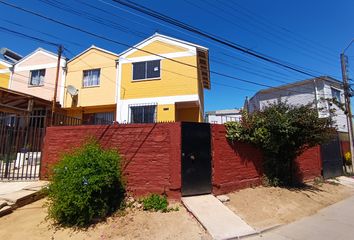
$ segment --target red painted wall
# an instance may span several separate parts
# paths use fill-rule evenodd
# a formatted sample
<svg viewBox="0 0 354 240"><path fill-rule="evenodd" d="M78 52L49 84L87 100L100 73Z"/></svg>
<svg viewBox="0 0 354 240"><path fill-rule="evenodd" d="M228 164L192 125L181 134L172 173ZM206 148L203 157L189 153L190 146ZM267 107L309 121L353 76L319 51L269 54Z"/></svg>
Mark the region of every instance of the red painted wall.
<svg viewBox="0 0 354 240"><path fill-rule="evenodd" d="M60 154L79 146L90 136L96 137L104 148L117 148L124 158L123 165L123 173L127 182L127 190L136 195L144 195L152 192L160 194L165 193L171 198L180 198L181 194L181 128L180 123L160 123L158 124L136 124L101 126L86 126L52 127L47 128L44 144L41 171L41 178L44 179L48 176L50 167L59 160ZM261 184L262 169L261 171L262 154L258 149L251 145L239 142L231 143L225 138L226 132L224 125L212 124L211 128L212 158L212 181L214 194L221 194L252 186ZM321 175L321 163L320 148L316 147L308 150L297 159L298 178L305 181Z"/></svg>
<svg viewBox="0 0 354 240"><path fill-rule="evenodd" d="M84 140L91 136L96 137L104 148L117 148L124 158L123 165L123 171L127 184L127 190L136 195L143 195L152 192L161 194L165 193L171 198L180 198L181 179L180 168L181 170L180 151L181 147L180 136L180 123L161 123L159 124L132 124L126 125L94 126L48 127L44 142L41 172L41 179L46 178L51 165L58 161L61 153L81 145Z"/></svg>
<svg viewBox="0 0 354 240"><path fill-rule="evenodd" d="M248 144L238 142L230 143L226 138L226 131L224 125L213 124L211 127L212 131L212 148L213 170L212 176L213 182L213 192L216 194L221 194L233 191L239 189L257 185L261 183L260 177L262 176L261 165L262 156L260 151L256 148Z"/></svg>
<svg viewBox="0 0 354 240"><path fill-rule="evenodd" d="M224 125L212 124L212 143L213 165L213 193L220 194L240 189L261 184L262 168L262 154L257 148L251 145L239 142L231 143L226 139L226 130ZM309 180L321 175L322 164L321 163L320 147L319 146L306 150L296 161L296 175L300 181L304 181Z"/></svg>

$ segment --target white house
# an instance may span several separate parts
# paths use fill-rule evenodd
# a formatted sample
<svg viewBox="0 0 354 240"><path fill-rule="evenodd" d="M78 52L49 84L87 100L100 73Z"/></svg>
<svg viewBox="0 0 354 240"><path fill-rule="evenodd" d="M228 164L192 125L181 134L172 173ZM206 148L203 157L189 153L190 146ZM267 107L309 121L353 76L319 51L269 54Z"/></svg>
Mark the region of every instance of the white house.
<svg viewBox="0 0 354 240"><path fill-rule="evenodd" d="M257 93L245 103L245 108L250 112L260 110L273 103L284 102L295 105L305 105L313 102L318 110L319 118L328 117L331 110L335 109L336 116L334 118L335 124L338 132L348 132L346 115L343 110L336 105L331 103L330 99L335 99L340 103L344 104L344 95L343 86L341 82L333 78L325 76L305 80L272 88L261 90Z"/></svg>
<svg viewBox="0 0 354 240"><path fill-rule="evenodd" d="M206 112L206 122L210 123L214 123L221 124L232 121L240 121L242 115L241 113L241 109L228 109L226 110L222 110L212 111Z"/></svg>

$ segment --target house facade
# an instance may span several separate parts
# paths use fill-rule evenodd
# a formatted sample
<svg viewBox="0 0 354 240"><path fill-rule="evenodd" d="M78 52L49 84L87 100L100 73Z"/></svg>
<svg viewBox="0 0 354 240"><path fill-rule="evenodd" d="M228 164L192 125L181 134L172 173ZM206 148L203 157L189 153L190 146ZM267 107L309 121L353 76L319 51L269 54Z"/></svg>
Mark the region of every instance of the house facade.
<svg viewBox="0 0 354 240"><path fill-rule="evenodd" d="M14 64L13 70L9 85L9 89L31 95L51 102L54 98L54 94L57 66L58 55L41 48L39 48ZM63 105L65 74L66 60L63 56L60 61L59 77L58 80L57 97L56 101Z"/></svg>
<svg viewBox="0 0 354 240"><path fill-rule="evenodd" d="M206 112L205 117L206 122L214 124L223 124L227 122L239 122L242 116L241 109L226 109L224 110L219 110Z"/></svg>
<svg viewBox="0 0 354 240"><path fill-rule="evenodd" d="M117 63L118 55L95 46L90 47L75 57L69 60L67 64L66 80L65 84L66 90L64 94L64 104L63 106L69 116L81 119L84 124L91 124L106 123L115 121L116 113L117 91ZM68 91L69 86L78 91L73 94Z"/></svg>
<svg viewBox="0 0 354 240"><path fill-rule="evenodd" d="M203 121L204 111L204 89L210 89L208 53L208 49L204 47L184 41L159 34L155 34L119 55L117 74L118 93L117 104L117 121L121 123L137 123L154 122L177 121L184 121L199 122Z"/></svg>
<svg viewBox="0 0 354 240"><path fill-rule="evenodd" d="M317 107L319 118L329 117L331 113L334 109L335 115L333 118L338 132L348 132L346 115L342 109L338 105L344 104L344 93L342 83L334 78L325 76L323 77L319 77L284 85L274 88L265 89L258 92L245 104L244 108L251 112L262 109L271 104L282 102L295 105L304 105L312 103ZM335 105L333 101L340 103Z"/></svg>

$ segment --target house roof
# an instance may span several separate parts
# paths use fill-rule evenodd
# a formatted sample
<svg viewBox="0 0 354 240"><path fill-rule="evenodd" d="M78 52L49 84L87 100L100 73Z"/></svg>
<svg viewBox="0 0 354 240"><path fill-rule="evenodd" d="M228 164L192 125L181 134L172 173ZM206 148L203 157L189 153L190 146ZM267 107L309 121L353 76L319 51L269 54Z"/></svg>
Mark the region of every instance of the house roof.
<svg viewBox="0 0 354 240"><path fill-rule="evenodd" d="M30 53L14 64L17 65L21 63L27 59L31 57L38 52L43 52L55 58L59 57L58 56L57 54L42 48L37 48L36 50ZM67 58L62 56L61 58L67 60L65 59Z"/></svg>
<svg viewBox="0 0 354 240"><path fill-rule="evenodd" d="M80 53L69 60L68 63L81 56L87 52L93 49L95 49L105 53L110 54L117 57L118 59L118 54L115 53L99 47L95 46L96 45L91 45L91 46Z"/></svg>
<svg viewBox="0 0 354 240"><path fill-rule="evenodd" d="M121 56L131 51L132 50L139 48L139 46L155 38L159 37L164 38L169 40L174 41L191 46L198 48L202 50L208 51L208 48L186 41L175 38L165 35L158 33L156 33L151 36L136 44L132 47L126 50L119 54L119 56Z"/></svg>
<svg viewBox="0 0 354 240"><path fill-rule="evenodd" d="M210 111L206 112L206 115L224 115L235 114L239 114L241 113L241 109L226 109L222 110Z"/></svg>
<svg viewBox="0 0 354 240"><path fill-rule="evenodd" d="M275 92L280 90L284 90L298 86L304 85L310 83L311 83L315 80L320 80L332 83L337 85L340 87L342 87L342 82L341 82L338 80L329 76L319 76L321 77L317 77L303 80L287 84L282 85L275 87L259 90L250 100L256 96L257 95L261 94L265 94Z"/></svg>

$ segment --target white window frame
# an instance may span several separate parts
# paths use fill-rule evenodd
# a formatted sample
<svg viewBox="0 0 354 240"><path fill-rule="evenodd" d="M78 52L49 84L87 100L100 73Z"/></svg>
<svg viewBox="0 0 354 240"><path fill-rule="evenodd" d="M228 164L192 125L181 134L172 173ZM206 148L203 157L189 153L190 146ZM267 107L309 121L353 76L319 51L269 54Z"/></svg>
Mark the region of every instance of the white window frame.
<svg viewBox="0 0 354 240"><path fill-rule="evenodd" d="M154 106L155 108L153 119L153 122L150 123L155 123L157 122L157 118L158 104L156 103L148 103L146 104L130 104L128 107L128 122L131 123L132 123L132 107L147 107L151 106L150 107ZM141 124L139 123L133 123L136 124Z"/></svg>
<svg viewBox="0 0 354 240"><path fill-rule="evenodd" d="M152 60L145 61L133 62L132 65L132 81L134 82L150 80L156 80L161 79L161 66L162 62L161 59L156 59ZM155 61L159 61L159 75L158 77L148 78L147 77L147 64L148 62L152 62ZM136 64L137 63L145 63L145 78L138 79L134 79L134 64Z"/></svg>
<svg viewBox="0 0 354 240"><path fill-rule="evenodd" d="M82 88L98 87L100 86L101 80L101 69L99 68L94 68L96 69L91 69L83 70L82 81ZM98 71L99 73L98 80L98 84L94 85L89 85L85 86L85 72L92 72L94 71ZM92 83L92 80L91 81Z"/></svg>

